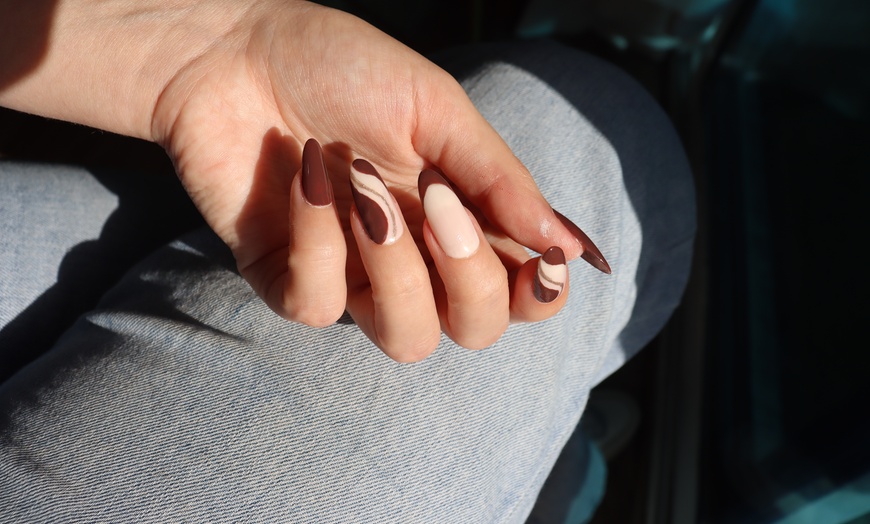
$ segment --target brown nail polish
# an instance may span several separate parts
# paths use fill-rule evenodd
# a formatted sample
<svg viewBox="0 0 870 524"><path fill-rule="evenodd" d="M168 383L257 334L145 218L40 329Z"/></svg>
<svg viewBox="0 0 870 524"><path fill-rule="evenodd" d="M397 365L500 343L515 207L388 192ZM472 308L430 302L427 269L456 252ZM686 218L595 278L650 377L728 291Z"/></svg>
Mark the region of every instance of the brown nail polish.
<svg viewBox="0 0 870 524"><path fill-rule="evenodd" d="M581 257L591 265L604 273L608 274L612 273L610 266L604 258L601 252L584 232L579 227L566 217L556 210L552 210L566 228L569 230L582 246L583 250Z"/></svg>
<svg viewBox="0 0 870 524"><path fill-rule="evenodd" d="M567 268L566 259L561 248L555 246L548 249L538 261L538 267L534 282L534 296L539 302L546 303L552 302L562 294L567 277Z"/></svg>
<svg viewBox="0 0 870 524"><path fill-rule="evenodd" d="M301 182L304 199L310 204L314 206L328 206L333 202L331 189L324 162L321 147L315 139L311 138L304 144L302 159L302 173Z"/></svg>
<svg viewBox="0 0 870 524"><path fill-rule="evenodd" d="M400 213L382 178L372 164L362 159L357 159L352 162L350 177L353 197L363 225L370 238L376 243L385 245L393 243L401 237L404 229Z"/></svg>

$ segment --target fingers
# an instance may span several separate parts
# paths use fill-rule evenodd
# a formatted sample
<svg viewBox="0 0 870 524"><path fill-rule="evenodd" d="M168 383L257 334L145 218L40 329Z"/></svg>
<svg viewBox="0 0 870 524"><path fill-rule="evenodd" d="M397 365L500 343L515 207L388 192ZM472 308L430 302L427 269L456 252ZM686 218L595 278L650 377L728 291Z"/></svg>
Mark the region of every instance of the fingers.
<svg viewBox="0 0 870 524"><path fill-rule="evenodd" d="M424 359L437 347L441 332L427 268L395 200L389 192L375 168L365 160L357 159L352 164L350 174L354 203L350 219L353 233L368 280L368 284L348 291L348 310L360 328L390 357L401 362L414 362Z"/></svg>
<svg viewBox="0 0 870 524"><path fill-rule="evenodd" d="M435 288L442 328L446 334L458 344L469 349L482 349L494 343L503 334L509 323L509 292L506 269L484 236L472 214L465 209L445 179L432 170L425 170L419 175L418 185L425 213L424 238L437 269L437 276Z"/></svg>
<svg viewBox="0 0 870 524"><path fill-rule="evenodd" d="M523 259L516 259L517 253L510 257L510 267L518 266L509 276L505 268L506 261L496 254L471 213L463 207L445 179L432 170L423 170L418 183L426 218L424 237L437 269L433 282L443 330L458 344L470 349L479 349L491 345L503 334L510 321L525 322L544 320L556 314L564 306L567 296L567 264L561 248L551 246L542 257L532 259L520 248Z"/></svg>
<svg viewBox="0 0 870 524"><path fill-rule="evenodd" d="M325 326L337 321L346 307L359 326L388 356L403 363L423 360L437 347L442 330L459 345L471 349L483 349L498 340L511 322L526 322L547 319L561 310L567 295L567 268L564 254L559 247L550 248L539 260L515 256L508 267L515 267L509 278L504 261L493 249L471 212L465 209L447 181L433 170L424 170L417 181L426 219L422 233L435 266L430 274L398 206L376 169L365 160L354 160L350 172L354 207L349 220L358 251L354 257L364 269L364 282L349 291L346 276L347 246L319 145L313 138L304 145L301 170L291 184L289 256L282 286L271 286L283 290L278 311L287 318L313 326Z"/></svg>
<svg viewBox="0 0 870 524"><path fill-rule="evenodd" d="M355 205L349 219L368 284L348 291L345 277L346 245L319 145L310 139L303 150L303 168L291 185L290 240L288 268L283 287L283 316L315 327L331 324L341 316L345 305L362 330L390 357L401 362L420 361L436 349L442 330L462 347L479 350L497 341L511 322L543 320L555 314L564 305L567 283L566 260L560 248L550 248L541 259L528 260L512 275L513 285L509 287L507 271L470 212L464 208L446 180L433 170L424 170L419 177L419 190L426 219L422 232L435 264L432 279L398 206L375 168L365 160L354 160L350 171L351 187Z"/></svg>
<svg viewBox="0 0 870 524"><path fill-rule="evenodd" d="M345 310L347 290L345 277L346 243L333 201L332 191L324 164L320 145L311 138L304 146L301 173L294 178L291 191L289 253L281 303L282 314L285 318L317 327L327 326L338 320Z"/></svg>
<svg viewBox="0 0 870 524"><path fill-rule="evenodd" d="M329 325L342 315L345 305L362 330L390 357L403 363L423 360L438 346L441 330L463 347L479 350L497 341L510 322L544 320L563 307L567 275L564 256L559 248L550 249L541 260L528 260L513 274L515 294L511 297L507 271L470 212L464 208L446 180L434 171L426 170L419 177L419 188L426 219L422 232L436 269L432 274L435 285L430 284L430 274L398 206L374 166L363 160L355 160L350 171L351 185L355 205L350 220L367 284L348 291L345 277L346 243L336 211L320 148L314 140L308 140L303 152L303 168L291 185L290 240L288 268L283 287L283 316L313 326Z"/></svg>
<svg viewBox="0 0 870 524"><path fill-rule="evenodd" d="M286 318L315 326L329 325L339 318L346 306L361 329L390 357L403 363L424 360L437 346L442 330L459 345L471 349L483 349L498 340L511 321L539 321L554 315L565 304L567 271L564 253L557 247L551 248L539 259L529 259L512 274L513 285L509 287L507 271L470 212L464 208L446 180L433 170L423 170L417 183L426 219L422 232L435 266L431 276L398 206L376 169L365 160L355 159L350 170L351 188L355 204L350 218L352 231L365 272L366 284L348 291L345 277L347 250L320 147L315 140L308 140L303 151L302 169L291 184L290 233L288 268L283 284L282 313Z"/></svg>
<svg viewBox="0 0 870 524"><path fill-rule="evenodd" d="M486 218L519 244L543 253L552 246L559 246L570 260L581 256L595 267L609 273L609 267L600 252L586 235L562 216L557 216L541 194L529 172L498 134L474 107L460 86L445 73L430 83L440 87L438 94L423 93L422 99L429 95L443 106L434 111L430 104L425 105L426 111L418 114L414 143L419 154L442 169L473 204L482 210ZM590 250L593 254L584 254Z"/></svg>
<svg viewBox="0 0 870 524"><path fill-rule="evenodd" d="M464 208L446 180L433 170L425 170L420 174L418 185L426 219L422 234L434 262L434 271L428 271L399 208L376 169L365 160L357 159L352 164L350 175L355 206L350 219L360 258L367 277L367 285L349 290L348 309L360 328L390 357L401 362L420 361L437 348L442 330L459 345L471 349L482 349L497 341L512 321L542 320L555 314L564 304L567 271L564 255L558 247L547 252L540 263L536 260L527 262L514 274L516 294L512 301L505 265L489 244L472 214Z"/></svg>

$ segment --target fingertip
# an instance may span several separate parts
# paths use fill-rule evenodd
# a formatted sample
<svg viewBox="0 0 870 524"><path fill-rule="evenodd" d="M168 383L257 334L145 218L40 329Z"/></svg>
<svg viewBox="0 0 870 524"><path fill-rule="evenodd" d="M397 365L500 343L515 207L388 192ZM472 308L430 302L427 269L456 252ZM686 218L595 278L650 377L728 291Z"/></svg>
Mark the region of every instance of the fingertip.
<svg viewBox="0 0 870 524"><path fill-rule="evenodd" d="M472 351L478 351L486 349L495 344L504 334L509 326L509 318L504 315L504 321L501 327L491 326L489 332L477 334L471 334L454 340L459 346Z"/></svg>
<svg viewBox="0 0 870 524"><path fill-rule="evenodd" d="M612 274L612 270L609 264L604 257L600 250L583 230L559 211L553 209L553 212L573 240L573 244L576 245L576 253L572 251L568 253L571 260L577 258L578 256L603 273L608 274Z"/></svg>
<svg viewBox="0 0 870 524"><path fill-rule="evenodd" d="M288 248L284 260L286 274L281 281L278 313L287 320L319 328L334 324L344 312L347 299L347 289L345 275L347 248L345 237L332 198L331 187L322 168L322 157L317 142L312 139L306 143L302 170L296 174L291 187Z"/></svg>
<svg viewBox="0 0 870 524"><path fill-rule="evenodd" d="M338 276L330 275L330 282L324 285L300 285L286 288L282 315L285 319L312 327L319 328L330 326L338 321L344 313L347 305L347 288L344 280L340 280ZM304 278L305 274L299 277Z"/></svg>
<svg viewBox="0 0 870 524"><path fill-rule="evenodd" d="M408 229L400 210L373 165L358 158L352 165L351 187L354 192L354 202L350 212L351 231L358 247L359 255L368 280L367 287L349 294L349 310L365 333L388 357L397 362L409 363L422 361L435 350L440 342L441 330L428 268L413 237L405 233Z"/></svg>
<svg viewBox="0 0 870 524"><path fill-rule="evenodd" d="M393 342L378 344L384 353L393 360L400 363L408 364L420 362L429 357L437 348L440 343L441 337L441 333L440 328L435 330L430 330L427 334L420 336L414 340L403 340Z"/></svg>
<svg viewBox="0 0 870 524"><path fill-rule="evenodd" d="M316 328L323 328L335 324L345 312L345 300L330 300L325 297L302 299L285 297L280 314L286 320L299 323Z"/></svg>
<svg viewBox="0 0 870 524"><path fill-rule="evenodd" d="M525 262L512 277L514 280L512 288L511 305L511 322L534 322L547 319L557 314L566 303L569 290L569 278L566 259L562 250L558 246L553 246L540 257L532 258Z"/></svg>
<svg viewBox="0 0 870 524"><path fill-rule="evenodd" d="M508 272L488 242L474 215L463 207L459 207L454 214L460 214L471 230L460 235L468 239L473 233L480 247L467 256L451 256L444 248L445 232L442 223L440 236L431 222L436 216L427 208L423 228L423 236L434 262L433 275L437 285L433 284L438 302L442 329L457 345L470 350L480 350L489 347L499 340L509 326L510 318L510 297ZM453 234L453 241L459 235Z"/></svg>

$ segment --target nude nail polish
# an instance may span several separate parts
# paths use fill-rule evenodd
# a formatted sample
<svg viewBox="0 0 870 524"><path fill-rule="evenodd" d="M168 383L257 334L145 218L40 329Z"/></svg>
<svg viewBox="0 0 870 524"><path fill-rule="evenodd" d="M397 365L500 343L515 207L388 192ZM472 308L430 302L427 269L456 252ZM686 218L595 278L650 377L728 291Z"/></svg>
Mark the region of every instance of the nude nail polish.
<svg viewBox="0 0 870 524"><path fill-rule="evenodd" d="M357 159L352 162L350 175L352 194L363 225L372 241L378 244L387 245L394 243L400 238L404 230L401 214L392 196L386 187L380 175L371 163L362 159Z"/></svg>
<svg viewBox="0 0 870 524"><path fill-rule="evenodd" d="M315 139L311 138L304 144L302 159L302 168L301 183L303 195L306 201L313 206L327 206L333 203L331 188L323 158L321 146Z"/></svg>
<svg viewBox="0 0 870 524"><path fill-rule="evenodd" d="M566 259L561 248L555 246L548 249L538 261L538 267L534 282L534 295L537 300L543 303L550 303L560 296L567 280L567 268Z"/></svg>
<svg viewBox="0 0 870 524"><path fill-rule="evenodd" d="M456 259L468 258L476 252L479 246L479 236L464 207L446 180L438 173L430 169L426 169L421 172L418 179L418 186L425 214L431 229L442 250L450 257Z"/></svg>
<svg viewBox="0 0 870 524"><path fill-rule="evenodd" d="M575 224L569 219L556 210L552 210L565 227L570 231L580 244L583 249L581 257L591 265L604 273L608 274L612 273L610 266L604 258L601 252L584 232Z"/></svg>

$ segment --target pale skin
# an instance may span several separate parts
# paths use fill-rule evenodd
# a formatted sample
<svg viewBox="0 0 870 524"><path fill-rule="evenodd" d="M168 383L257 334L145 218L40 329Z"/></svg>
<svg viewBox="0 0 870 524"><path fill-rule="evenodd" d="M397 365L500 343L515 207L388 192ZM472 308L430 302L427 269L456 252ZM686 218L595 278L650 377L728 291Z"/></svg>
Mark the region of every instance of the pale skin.
<svg viewBox="0 0 870 524"><path fill-rule="evenodd" d="M541 253L558 245L569 260L580 256L584 248L555 216L527 170L478 112L453 78L417 53L353 16L301 1L165 0L62 0L41 5L36 1L0 0L0 11L10 15L0 25L0 105L154 141L162 145L174 162L179 178L207 222L233 252L242 275L270 308L287 320L327 327L347 310L367 336L390 357L401 362L419 361L435 350L442 331L464 348L481 349L497 341L511 322L541 321L559 312L567 297L567 287L553 303L538 302L532 292L537 263L521 246ZM454 259L444 254L425 219L416 185L420 170L435 166L463 193L481 244L471 256ZM378 245L365 235L348 183L349 163L360 157L374 164L401 208L406 233L391 245ZM300 184L301 146L312 136L322 144L334 195L332 206L311 206L305 201ZM22 43L41 39L32 52L21 54ZM41 28L34 20L51 20Z"/></svg>

